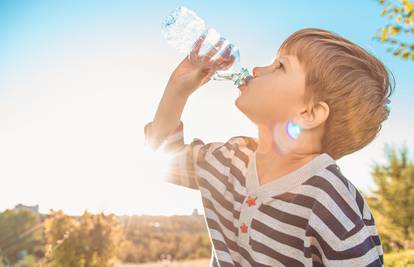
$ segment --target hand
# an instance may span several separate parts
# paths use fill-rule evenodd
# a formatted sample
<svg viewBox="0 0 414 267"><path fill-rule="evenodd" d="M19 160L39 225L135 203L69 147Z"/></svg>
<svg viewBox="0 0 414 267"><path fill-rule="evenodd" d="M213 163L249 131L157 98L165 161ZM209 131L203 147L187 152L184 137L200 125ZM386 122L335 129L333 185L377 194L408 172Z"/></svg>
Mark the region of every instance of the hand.
<svg viewBox="0 0 414 267"><path fill-rule="evenodd" d="M231 54L232 44L227 45L225 49L218 58L212 61L211 59L219 50L225 39L221 38L204 56L199 56L199 51L206 36L204 33L195 43L192 50L189 55L185 57L172 73L169 79L167 87L172 87L185 96L189 96L196 90L203 85L208 82L217 70L227 69L234 63L235 57Z"/></svg>

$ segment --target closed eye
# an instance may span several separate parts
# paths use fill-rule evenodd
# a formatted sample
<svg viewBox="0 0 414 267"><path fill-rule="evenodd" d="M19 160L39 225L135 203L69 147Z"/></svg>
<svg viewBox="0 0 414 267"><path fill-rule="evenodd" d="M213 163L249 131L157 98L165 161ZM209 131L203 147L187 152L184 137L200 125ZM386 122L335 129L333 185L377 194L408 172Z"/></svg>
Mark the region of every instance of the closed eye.
<svg viewBox="0 0 414 267"><path fill-rule="evenodd" d="M284 69L284 65L280 60L279 62L279 66L275 69Z"/></svg>

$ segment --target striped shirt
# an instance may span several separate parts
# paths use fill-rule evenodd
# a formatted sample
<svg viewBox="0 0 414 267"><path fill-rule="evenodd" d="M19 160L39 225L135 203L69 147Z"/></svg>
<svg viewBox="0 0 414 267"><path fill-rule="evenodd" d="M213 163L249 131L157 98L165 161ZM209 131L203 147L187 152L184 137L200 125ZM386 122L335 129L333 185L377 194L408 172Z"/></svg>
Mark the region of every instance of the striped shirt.
<svg viewBox="0 0 414 267"><path fill-rule="evenodd" d="M212 266L229 267L244 266L383 266L383 250L378 232L370 209L359 191L341 172L334 159L328 153L322 153L301 167L275 180L260 185L256 167L256 151L258 139L246 136L233 136L225 142L214 142L205 144L201 139L194 138L191 143L184 144L183 124L181 120L179 126L162 139L161 150L171 154L166 181L175 184L200 191L208 231L212 244L213 253ZM148 137L151 122L145 125L145 136Z"/></svg>

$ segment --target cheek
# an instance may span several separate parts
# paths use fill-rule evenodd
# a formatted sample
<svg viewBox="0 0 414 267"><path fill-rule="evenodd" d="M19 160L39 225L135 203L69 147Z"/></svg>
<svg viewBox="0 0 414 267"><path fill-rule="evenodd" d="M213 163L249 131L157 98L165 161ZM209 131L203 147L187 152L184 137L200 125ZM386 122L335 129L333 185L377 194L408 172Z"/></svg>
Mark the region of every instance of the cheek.
<svg viewBox="0 0 414 267"><path fill-rule="evenodd" d="M267 81L263 80L258 80L253 84L236 99L236 106L252 120L258 123L271 123L277 121L286 121L292 118L295 114L296 107L299 102L299 96L294 93L292 86L282 81Z"/></svg>
<svg viewBox="0 0 414 267"><path fill-rule="evenodd" d="M300 102L301 104L302 97L300 93L296 84L290 80L291 79L287 76L280 79L275 80L272 87L268 87L264 95L269 95L267 102L271 101L272 103L271 107L272 107L277 111L283 111L288 112L291 116L291 111L295 110Z"/></svg>

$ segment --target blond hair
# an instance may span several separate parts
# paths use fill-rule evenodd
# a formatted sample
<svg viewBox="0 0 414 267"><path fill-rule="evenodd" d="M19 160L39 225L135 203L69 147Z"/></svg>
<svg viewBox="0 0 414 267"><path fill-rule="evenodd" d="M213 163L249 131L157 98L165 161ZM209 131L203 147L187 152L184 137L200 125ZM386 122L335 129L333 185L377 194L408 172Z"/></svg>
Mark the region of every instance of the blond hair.
<svg viewBox="0 0 414 267"><path fill-rule="evenodd" d="M361 47L334 33L326 30L315 28L305 28L295 32L286 39L279 48L280 53L296 56L306 72L305 87L305 99L308 104L322 101L327 103L330 109L330 113L325 125L324 135L322 139L322 152L327 153L336 160L346 155L361 149L371 142L382 128L381 123L388 118L390 110L387 104L391 103L389 98L395 89L395 79L390 71L390 75L382 62ZM389 79L393 76L393 87Z"/></svg>

